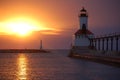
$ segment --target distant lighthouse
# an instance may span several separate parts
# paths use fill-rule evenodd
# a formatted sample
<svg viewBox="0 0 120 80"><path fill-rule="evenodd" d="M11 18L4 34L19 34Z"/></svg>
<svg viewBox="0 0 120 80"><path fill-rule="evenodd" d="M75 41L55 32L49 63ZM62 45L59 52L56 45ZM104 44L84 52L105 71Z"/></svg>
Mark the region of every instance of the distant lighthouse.
<svg viewBox="0 0 120 80"><path fill-rule="evenodd" d="M44 48L43 47L42 44L42 40L40 40L40 49Z"/></svg>
<svg viewBox="0 0 120 80"><path fill-rule="evenodd" d="M73 41L72 46L76 49L81 49L86 48L87 49L90 44L90 40L89 39L94 37L94 34L90 31L88 29L88 15L87 10L83 7L80 11L79 18L80 28L75 32Z"/></svg>

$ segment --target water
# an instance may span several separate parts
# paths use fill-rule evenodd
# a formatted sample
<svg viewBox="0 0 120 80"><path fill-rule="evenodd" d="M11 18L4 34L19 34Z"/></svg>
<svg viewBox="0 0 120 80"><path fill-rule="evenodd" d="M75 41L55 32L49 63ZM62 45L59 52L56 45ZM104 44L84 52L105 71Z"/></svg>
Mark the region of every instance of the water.
<svg viewBox="0 0 120 80"><path fill-rule="evenodd" d="M120 80L120 68L118 68L102 64L92 62L84 61L86 60L73 59L65 56L69 55L67 50L55 50L57 51L53 51L50 53L0 53L0 80Z"/></svg>

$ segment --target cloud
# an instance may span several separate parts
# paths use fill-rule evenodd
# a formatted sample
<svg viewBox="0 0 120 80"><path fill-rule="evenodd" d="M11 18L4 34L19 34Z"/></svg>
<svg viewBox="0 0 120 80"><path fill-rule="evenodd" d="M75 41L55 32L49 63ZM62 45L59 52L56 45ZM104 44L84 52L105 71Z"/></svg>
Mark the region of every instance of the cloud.
<svg viewBox="0 0 120 80"><path fill-rule="evenodd" d="M36 32L43 35L60 35L62 31L63 30L58 29L54 29L51 28L43 30L35 31L36 34Z"/></svg>

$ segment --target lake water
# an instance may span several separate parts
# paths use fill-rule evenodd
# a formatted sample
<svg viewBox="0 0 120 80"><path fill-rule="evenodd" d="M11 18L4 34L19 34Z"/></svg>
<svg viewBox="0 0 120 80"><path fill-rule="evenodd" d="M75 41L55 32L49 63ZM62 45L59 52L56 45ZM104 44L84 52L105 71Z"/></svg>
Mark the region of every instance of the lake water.
<svg viewBox="0 0 120 80"><path fill-rule="evenodd" d="M84 60L74 59L67 57L68 53L68 51L66 50L55 50L50 53L0 53L0 80L120 80L120 68L115 67L102 64L86 61Z"/></svg>

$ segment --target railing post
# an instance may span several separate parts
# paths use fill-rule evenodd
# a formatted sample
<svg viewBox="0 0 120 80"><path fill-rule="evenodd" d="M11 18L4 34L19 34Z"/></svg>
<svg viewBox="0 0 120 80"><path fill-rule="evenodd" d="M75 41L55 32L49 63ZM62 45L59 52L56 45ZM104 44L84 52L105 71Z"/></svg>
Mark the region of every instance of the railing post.
<svg viewBox="0 0 120 80"><path fill-rule="evenodd" d="M111 51L113 51L113 37L111 37Z"/></svg>
<svg viewBox="0 0 120 80"><path fill-rule="evenodd" d="M90 39L90 48L92 45L92 39Z"/></svg>
<svg viewBox="0 0 120 80"><path fill-rule="evenodd" d="M109 39L107 37L106 42L106 51L108 51L108 41Z"/></svg>
<svg viewBox="0 0 120 80"><path fill-rule="evenodd" d="M94 40L95 44L95 50L96 48L96 39Z"/></svg>
<svg viewBox="0 0 120 80"><path fill-rule="evenodd" d="M93 48L94 46L93 40L94 40L93 38L91 42L93 42L91 44Z"/></svg>
<svg viewBox="0 0 120 80"><path fill-rule="evenodd" d="M98 50L100 50L100 37L98 40Z"/></svg>
<svg viewBox="0 0 120 80"><path fill-rule="evenodd" d="M102 49L104 52L104 37L102 40Z"/></svg>
<svg viewBox="0 0 120 80"><path fill-rule="evenodd" d="M118 37L116 37L116 51L118 51Z"/></svg>

